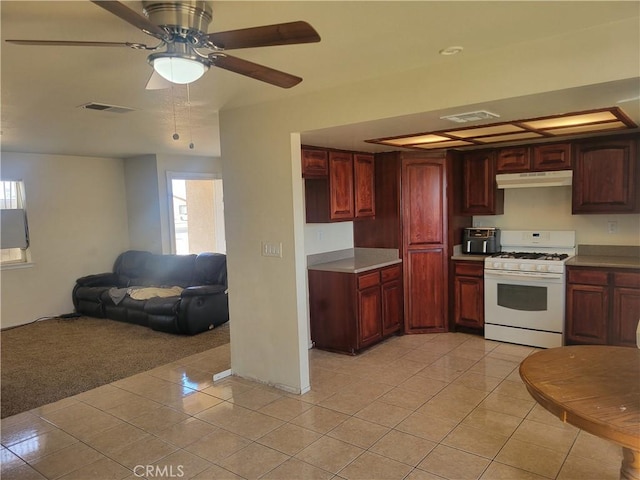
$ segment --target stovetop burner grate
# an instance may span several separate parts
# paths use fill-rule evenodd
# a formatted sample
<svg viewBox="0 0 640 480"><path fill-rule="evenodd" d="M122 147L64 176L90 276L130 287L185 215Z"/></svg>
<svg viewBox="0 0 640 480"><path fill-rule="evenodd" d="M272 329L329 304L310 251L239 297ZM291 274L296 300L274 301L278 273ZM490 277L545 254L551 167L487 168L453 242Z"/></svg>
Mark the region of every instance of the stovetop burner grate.
<svg viewBox="0 0 640 480"><path fill-rule="evenodd" d="M547 253L533 252L501 252L495 254L490 257L495 258L520 259L529 260L537 260L556 261L560 261L564 260L568 258L568 254Z"/></svg>

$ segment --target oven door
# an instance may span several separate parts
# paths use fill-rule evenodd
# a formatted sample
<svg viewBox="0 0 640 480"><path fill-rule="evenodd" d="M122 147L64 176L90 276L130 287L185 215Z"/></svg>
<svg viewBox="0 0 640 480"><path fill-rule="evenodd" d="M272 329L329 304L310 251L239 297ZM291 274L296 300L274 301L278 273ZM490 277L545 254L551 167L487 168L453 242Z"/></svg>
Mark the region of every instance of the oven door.
<svg viewBox="0 0 640 480"><path fill-rule="evenodd" d="M529 272L516 272L485 270L485 323L547 332L562 333L564 329L564 306L565 289L564 274Z"/></svg>

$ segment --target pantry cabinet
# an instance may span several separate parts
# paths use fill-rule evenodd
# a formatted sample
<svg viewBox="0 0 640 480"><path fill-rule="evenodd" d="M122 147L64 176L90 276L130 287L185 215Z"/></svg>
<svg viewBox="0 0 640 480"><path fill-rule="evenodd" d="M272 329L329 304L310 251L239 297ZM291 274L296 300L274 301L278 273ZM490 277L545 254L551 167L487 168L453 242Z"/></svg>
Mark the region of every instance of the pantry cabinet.
<svg viewBox="0 0 640 480"><path fill-rule="evenodd" d="M637 138L625 137L612 137L584 142L576 142L575 147L575 163L573 185L572 210L573 214L604 213L633 213L639 211L638 189L638 177L640 173L637 145Z"/></svg>
<svg viewBox="0 0 640 480"><path fill-rule="evenodd" d="M332 150L324 150L317 148L302 148L302 169L305 182L305 199L306 219L307 223L324 223L342 221L350 221L375 216L375 181L374 158L371 154ZM324 166L324 157L326 157L326 170Z"/></svg>
<svg viewBox="0 0 640 480"><path fill-rule="evenodd" d="M403 262L404 316L403 333L432 333L448 331L450 325L449 260L454 245L460 242L463 228L471 226L471 217L461 213L462 193L462 164L460 155L456 152L386 152L375 155L376 167L376 217L354 223L354 245L358 247L398 249Z"/></svg>
<svg viewBox="0 0 640 480"><path fill-rule="evenodd" d="M566 344L603 344L636 347L636 331L640 309L640 270L630 269L613 269L569 266L567 269Z"/></svg>
<svg viewBox="0 0 640 480"><path fill-rule="evenodd" d="M345 353L353 354L376 343L400 330L403 312L402 268L399 264L357 273L350 273L319 270L309 270L309 291L311 338L316 348Z"/></svg>
<svg viewBox="0 0 640 480"><path fill-rule="evenodd" d="M497 215L504 213L504 190L498 190L495 179L496 171L496 150L481 150L465 153L462 158L462 184L463 188L462 197L462 213L469 215Z"/></svg>
<svg viewBox="0 0 640 480"><path fill-rule="evenodd" d="M469 328L480 330L484 328L484 263L481 261L464 261L456 260L453 265L454 277L453 285L454 305L454 322L456 326Z"/></svg>

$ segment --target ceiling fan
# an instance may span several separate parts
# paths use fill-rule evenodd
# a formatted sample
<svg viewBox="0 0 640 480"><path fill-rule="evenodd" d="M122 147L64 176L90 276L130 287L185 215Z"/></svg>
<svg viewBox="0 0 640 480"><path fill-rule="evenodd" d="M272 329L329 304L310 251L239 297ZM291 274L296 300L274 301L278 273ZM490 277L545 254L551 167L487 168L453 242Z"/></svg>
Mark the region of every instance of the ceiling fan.
<svg viewBox="0 0 640 480"><path fill-rule="evenodd" d="M290 88L301 82L302 78L227 54L225 50L270 46L320 42L320 37L313 27L303 21L297 21L207 34L208 26L212 19L212 9L210 1L142 1L144 17L119 1L90 0L95 4L158 40L159 44L154 47L139 43L119 42L33 40L5 40L11 43L22 45L63 46L126 47L153 52L148 57L148 61L153 67L155 72L171 83L187 84L197 80L212 66L221 68L283 88Z"/></svg>

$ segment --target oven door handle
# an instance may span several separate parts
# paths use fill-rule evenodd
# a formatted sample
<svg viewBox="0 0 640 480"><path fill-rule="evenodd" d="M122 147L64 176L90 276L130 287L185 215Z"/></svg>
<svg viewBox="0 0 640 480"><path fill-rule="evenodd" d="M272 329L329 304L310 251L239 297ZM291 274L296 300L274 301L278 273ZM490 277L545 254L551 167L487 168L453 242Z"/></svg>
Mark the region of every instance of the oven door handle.
<svg viewBox="0 0 640 480"><path fill-rule="evenodd" d="M490 270L490 271L485 270L484 278L486 279L497 278L518 280L520 281L528 279L551 280L560 280L564 277L562 273L552 273L517 271L519 272Z"/></svg>

